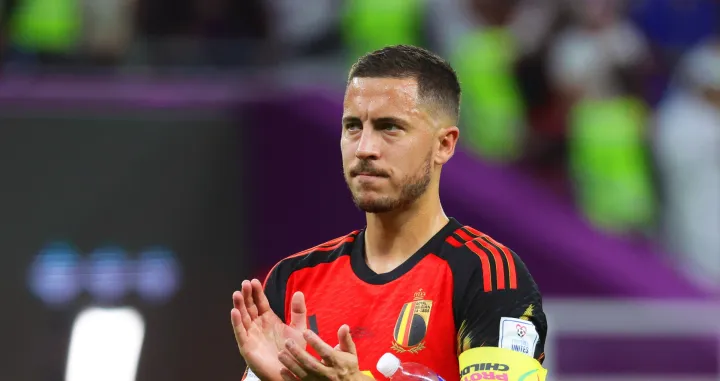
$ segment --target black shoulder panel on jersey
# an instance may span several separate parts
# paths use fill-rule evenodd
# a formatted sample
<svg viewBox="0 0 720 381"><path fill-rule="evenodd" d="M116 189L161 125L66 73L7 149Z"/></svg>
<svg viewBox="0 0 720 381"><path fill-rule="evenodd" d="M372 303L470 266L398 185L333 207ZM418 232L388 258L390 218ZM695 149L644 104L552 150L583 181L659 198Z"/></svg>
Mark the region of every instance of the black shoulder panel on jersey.
<svg viewBox="0 0 720 381"><path fill-rule="evenodd" d="M290 256L277 263L270 271L265 281L264 287L266 295L272 309L281 319L285 320L285 296L287 283L292 273L299 270L316 266L323 263L331 263L337 259L342 255L349 255L353 243L359 231L355 231L347 235L343 236Z"/></svg>
<svg viewBox="0 0 720 381"><path fill-rule="evenodd" d="M539 336L539 341L533 356L542 362L547 325L538 288L525 265L516 253L484 234L468 226L464 226L453 233L447 240L442 255L452 270L454 283L453 309L456 326L458 330L458 353L470 348L480 346L499 346L500 319L504 317L527 320L533 323Z"/></svg>

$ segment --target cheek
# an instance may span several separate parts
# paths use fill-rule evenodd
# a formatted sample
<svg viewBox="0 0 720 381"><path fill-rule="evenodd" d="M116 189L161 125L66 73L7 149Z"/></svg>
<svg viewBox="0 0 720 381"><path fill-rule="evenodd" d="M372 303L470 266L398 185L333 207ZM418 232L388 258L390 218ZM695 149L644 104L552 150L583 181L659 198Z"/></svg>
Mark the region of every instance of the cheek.
<svg viewBox="0 0 720 381"><path fill-rule="evenodd" d="M353 165L354 161L355 163L355 158L354 151L350 150L345 150L343 149L341 153L341 157L343 170L345 172L349 171Z"/></svg>
<svg viewBox="0 0 720 381"><path fill-rule="evenodd" d="M351 147L350 142L345 139L341 139L340 145L341 151L341 155L344 163L349 157L352 157L352 152L353 152Z"/></svg>

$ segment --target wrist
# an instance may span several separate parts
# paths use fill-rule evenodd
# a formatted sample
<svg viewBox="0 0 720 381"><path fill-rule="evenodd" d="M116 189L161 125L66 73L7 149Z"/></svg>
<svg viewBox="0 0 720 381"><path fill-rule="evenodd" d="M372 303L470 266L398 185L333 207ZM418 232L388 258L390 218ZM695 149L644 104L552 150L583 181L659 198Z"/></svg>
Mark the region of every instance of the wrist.
<svg viewBox="0 0 720 381"><path fill-rule="evenodd" d="M284 381L279 371L274 375L263 375L261 376L254 373L248 366L247 373L242 381Z"/></svg>

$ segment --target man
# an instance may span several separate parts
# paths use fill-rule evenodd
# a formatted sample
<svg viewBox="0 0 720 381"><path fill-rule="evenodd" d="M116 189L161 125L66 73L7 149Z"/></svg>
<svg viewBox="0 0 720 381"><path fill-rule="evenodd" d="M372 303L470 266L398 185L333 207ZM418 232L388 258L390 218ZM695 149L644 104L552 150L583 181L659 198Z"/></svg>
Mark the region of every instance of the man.
<svg viewBox="0 0 720 381"><path fill-rule="evenodd" d="M352 380L385 378L375 369L378 358L390 351L403 361L423 363L448 380L465 380L545 379L543 346L547 328L538 289L521 260L510 250L480 232L446 216L439 201L439 183L442 166L453 156L459 135L458 120L460 87L453 69L440 58L420 48L402 45L389 47L364 55L351 69L344 101L341 148L345 178L357 207L366 212L367 227L279 261L262 285L256 280L242 282L242 291L234 292L231 318L240 351L249 367L248 377L265 381L318 380Z"/></svg>
<svg viewBox="0 0 720 381"><path fill-rule="evenodd" d="M654 138L655 158L658 168L663 197L663 239L670 250L679 255L678 267L699 286L711 292L720 292L720 190L720 38L707 40L690 51L681 62L674 82L667 97L658 108Z"/></svg>

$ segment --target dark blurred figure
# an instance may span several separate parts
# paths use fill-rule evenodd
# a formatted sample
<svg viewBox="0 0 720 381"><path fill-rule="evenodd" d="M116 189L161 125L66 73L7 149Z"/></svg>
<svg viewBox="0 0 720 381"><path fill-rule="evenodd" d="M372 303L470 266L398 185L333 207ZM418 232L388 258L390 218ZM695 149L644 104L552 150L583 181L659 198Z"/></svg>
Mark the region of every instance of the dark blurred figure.
<svg viewBox="0 0 720 381"><path fill-rule="evenodd" d="M204 42L203 52L207 59L207 63L214 66L232 66L263 62L265 53L262 48L270 36L270 20L268 7L265 0L198 0L195 4L197 15L194 27L196 33Z"/></svg>
<svg viewBox="0 0 720 381"><path fill-rule="evenodd" d="M516 72L519 89L526 103L526 111L529 129L521 168L539 180L556 194L564 198L570 197L565 163L567 159L566 144L566 117L569 109L555 93L548 77L548 55L555 39L570 23L569 11L555 0L527 0L522 3L522 7L517 18L513 23L514 29L525 47L525 53L519 59L516 65ZM528 25L535 25L531 29Z"/></svg>
<svg viewBox="0 0 720 381"><path fill-rule="evenodd" d="M523 1L521 0L508 0L504 1L496 0L471 0L470 5L471 9L476 16L482 19L483 23L486 27L500 27L508 25L513 17L518 5Z"/></svg>
<svg viewBox="0 0 720 381"><path fill-rule="evenodd" d="M9 26L12 15L17 5L17 0L0 0L0 67L1 69L8 53L9 45L9 36L10 28Z"/></svg>
<svg viewBox="0 0 720 381"><path fill-rule="evenodd" d="M131 61L148 64L154 66L183 65L198 64L197 57L199 53L195 44L191 44L191 35L195 0L144 0L139 2L136 8L136 28L138 39L135 43L135 47Z"/></svg>
<svg viewBox="0 0 720 381"><path fill-rule="evenodd" d="M245 0L241 1L221 0L147 0L139 3L137 11L138 30L143 48L141 61L147 60L154 65L166 66L185 65L202 65L225 66L245 65L263 61L263 52L260 43L269 38L270 32L269 12L264 0Z"/></svg>

